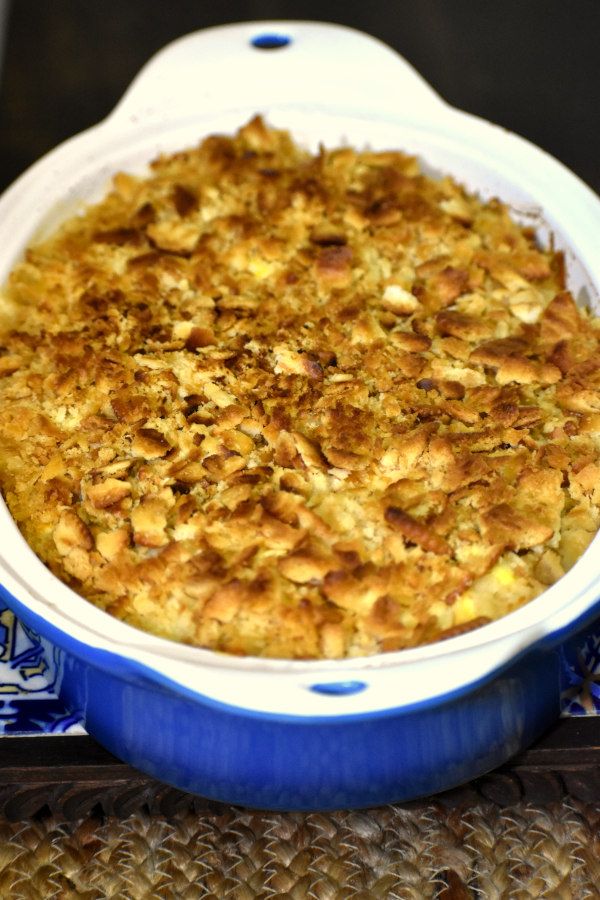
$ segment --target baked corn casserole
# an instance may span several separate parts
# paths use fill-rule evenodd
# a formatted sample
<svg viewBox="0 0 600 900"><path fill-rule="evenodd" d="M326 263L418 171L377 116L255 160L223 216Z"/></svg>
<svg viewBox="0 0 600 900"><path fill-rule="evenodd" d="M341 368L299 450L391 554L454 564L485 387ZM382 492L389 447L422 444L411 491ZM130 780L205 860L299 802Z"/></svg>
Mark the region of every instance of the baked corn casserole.
<svg viewBox="0 0 600 900"><path fill-rule="evenodd" d="M118 173L107 196L27 252L3 289L0 326L0 480L7 505L29 544L56 575L93 603L134 626L170 639L233 654L310 659L368 655L427 643L484 625L536 597L572 566L598 530L600 511L600 321L578 307L566 287L563 254L539 246L534 231L515 222L501 200L481 201L450 178L426 178L414 158L401 152L360 152L347 146L310 153L257 116L232 137L210 136L196 148L158 158L144 177Z"/></svg>

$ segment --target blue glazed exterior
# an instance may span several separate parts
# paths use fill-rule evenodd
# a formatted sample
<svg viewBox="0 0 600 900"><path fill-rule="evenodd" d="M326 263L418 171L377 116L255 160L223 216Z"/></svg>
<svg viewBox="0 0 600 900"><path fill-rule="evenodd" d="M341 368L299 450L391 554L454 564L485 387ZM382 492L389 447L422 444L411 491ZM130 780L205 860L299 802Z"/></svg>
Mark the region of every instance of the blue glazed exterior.
<svg viewBox="0 0 600 900"><path fill-rule="evenodd" d="M277 810L322 810L365 807L406 800L448 789L495 768L532 741L556 718L559 712L559 658L557 650L544 646L532 650L494 677L457 695L442 697L406 709L399 698L390 698L390 709L355 716L307 717L264 714L222 704L179 687L134 661L81 644L32 613L3 589L2 598L29 627L33 628L63 651L63 667L58 683L59 695L74 713L81 714L86 730L111 752L142 771L179 788L232 804Z"/></svg>
<svg viewBox="0 0 600 900"><path fill-rule="evenodd" d="M252 715L242 710L189 699L151 685L133 684L70 657L65 665L64 698L68 705L82 711L86 729L116 755L149 774L189 791L234 804L278 810L319 810L372 806L413 798L451 788L499 765L537 736L558 714L558 667L556 654L548 653L543 660L528 659L471 695L408 712L393 708L383 714L313 720Z"/></svg>

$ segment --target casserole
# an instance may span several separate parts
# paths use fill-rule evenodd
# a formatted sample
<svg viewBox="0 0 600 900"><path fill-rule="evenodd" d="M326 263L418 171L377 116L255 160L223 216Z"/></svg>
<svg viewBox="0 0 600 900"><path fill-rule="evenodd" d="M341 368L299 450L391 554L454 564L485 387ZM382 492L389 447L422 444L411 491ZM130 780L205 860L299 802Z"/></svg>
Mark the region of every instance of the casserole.
<svg viewBox="0 0 600 900"><path fill-rule="evenodd" d="M489 770L534 739L558 712L558 657L554 648L593 617L597 608L600 577L594 564L595 541L569 574L534 601L504 619L447 642L378 657L330 662L240 659L178 645L136 631L93 607L55 579L27 546L3 509L2 573L3 597L23 620L63 652L57 679L62 698L82 715L87 730L116 755L162 780L218 800L268 808L320 809L368 805L406 799L444 789ZM3 254L0 273L3 282L24 247L88 201L96 199L114 172L136 170L160 153L182 148L215 131L232 131L259 110L273 126L289 129L300 143L400 148L420 155L431 172L448 173L484 197L501 196L517 215L566 252L570 289L583 301L597 306L600 266L594 258L594 236L600 222L600 201L562 166L516 136L447 107L398 55L371 38L338 26L291 22L230 26L188 36L167 47L142 71L110 118L49 154L8 190L0 205Z"/></svg>

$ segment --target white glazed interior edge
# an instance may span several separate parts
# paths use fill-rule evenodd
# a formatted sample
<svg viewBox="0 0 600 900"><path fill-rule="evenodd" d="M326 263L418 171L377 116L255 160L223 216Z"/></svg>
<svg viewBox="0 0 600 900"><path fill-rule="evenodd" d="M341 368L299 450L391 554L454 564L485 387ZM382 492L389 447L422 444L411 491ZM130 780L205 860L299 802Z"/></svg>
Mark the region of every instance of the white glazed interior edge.
<svg viewBox="0 0 600 900"><path fill-rule="evenodd" d="M546 240L551 232L566 252L574 292L600 310L600 264L596 251L600 222L600 200L558 162L527 142L499 128L448 107L398 55L375 40L352 30L320 23L275 22L227 26L187 36L164 49L143 70L109 119L51 152L22 176L0 201L0 284L35 233L47 230L86 201L100 196L114 170L137 169L159 153L194 144L204 133L233 130L259 110L276 126L289 128L299 140L315 147L320 140L331 146L343 140L358 146L399 147L418 154L433 170L451 173L473 190L507 199L518 214L537 225ZM486 628L442 643L366 659L322 662L239 659L172 643L138 631L96 609L52 576L27 546L2 503L0 510L2 584L43 619L83 642L136 660L170 679L221 702L269 713L319 716L363 713L415 703L457 690L489 674L536 641L577 619L600 595L599 536L572 571L535 601ZM283 30L292 37L291 48L262 54L248 46L253 34ZM326 696L308 690L313 683L359 680L367 684L365 691L349 696ZM205 93L201 110L189 86L190 72L201 82L211 71L217 91ZM222 78L224 71L245 71L243 91ZM353 73L369 71L368 90L346 83ZM297 53L288 69L275 54ZM297 83L299 67L305 72L304 82Z"/></svg>

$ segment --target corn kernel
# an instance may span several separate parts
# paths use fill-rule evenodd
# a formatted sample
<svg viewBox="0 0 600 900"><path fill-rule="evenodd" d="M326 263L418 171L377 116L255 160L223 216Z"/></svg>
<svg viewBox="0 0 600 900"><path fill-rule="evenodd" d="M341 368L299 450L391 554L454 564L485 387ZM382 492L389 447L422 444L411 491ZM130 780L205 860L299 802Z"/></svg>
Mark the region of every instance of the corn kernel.
<svg viewBox="0 0 600 900"><path fill-rule="evenodd" d="M497 564L491 571L492 576L503 586L507 586L515 580L515 576L513 571L507 564Z"/></svg>
<svg viewBox="0 0 600 900"><path fill-rule="evenodd" d="M401 625L406 628L415 628L418 624L418 620L416 616L408 610L403 612L400 618Z"/></svg>
<svg viewBox="0 0 600 900"><path fill-rule="evenodd" d="M453 604L454 620L454 624L459 625L471 620L476 617L476 610L475 603L472 596L467 591Z"/></svg>
<svg viewBox="0 0 600 900"><path fill-rule="evenodd" d="M252 274L259 280L261 280L269 276L272 272L274 267L271 263L256 257L250 259L248 266L248 271Z"/></svg>

